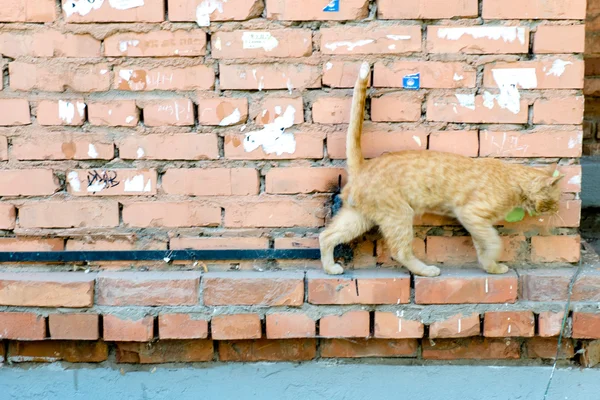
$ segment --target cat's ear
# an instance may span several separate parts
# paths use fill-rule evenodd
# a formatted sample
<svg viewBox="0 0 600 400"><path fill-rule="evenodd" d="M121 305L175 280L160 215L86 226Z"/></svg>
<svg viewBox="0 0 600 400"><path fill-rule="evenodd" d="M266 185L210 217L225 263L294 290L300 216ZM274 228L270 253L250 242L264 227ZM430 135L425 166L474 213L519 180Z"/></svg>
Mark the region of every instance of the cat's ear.
<svg viewBox="0 0 600 400"><path fill-rule="evenodd" d="M565 176L557 173L554 173L552 176L546 179L546 185L549 186L554 186L558 184Z"/></svg>

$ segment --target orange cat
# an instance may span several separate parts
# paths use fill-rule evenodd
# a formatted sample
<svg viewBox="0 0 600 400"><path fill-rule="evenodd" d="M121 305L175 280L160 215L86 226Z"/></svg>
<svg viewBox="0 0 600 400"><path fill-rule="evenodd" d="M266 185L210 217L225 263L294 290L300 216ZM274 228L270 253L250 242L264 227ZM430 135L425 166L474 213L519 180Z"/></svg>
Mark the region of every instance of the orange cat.
<svg viewBox="0 0 600 400"><path fill-rule="evenodd" d="M427 265L415 257L412 250L414 216L427 212L457 218L472 236L480 265L489 273L500 274L508 271L508 267L497 262L501 249L501 241L493 224L503 219L516 207L521 207L529 213L557 213L560 194L558 183L563 176L555 176L553 167L549 170L541 170L514 164L506 164L496 159L480 158L475 159L453 154L430 151L406 151L388 154L369 160L362 159L361 136L368 78L371 69L367 63L362 64L354 90L350 122L347 135L347 162L349 179L341 194L343 206L327 228L320 235L321 258L324 270L329 274L343 274L343 268L334 261L333 250L336 245L350 241L374 227L378 226L393 257L416 275L435 276L440 275L440 269L435 266Z"/></svg>

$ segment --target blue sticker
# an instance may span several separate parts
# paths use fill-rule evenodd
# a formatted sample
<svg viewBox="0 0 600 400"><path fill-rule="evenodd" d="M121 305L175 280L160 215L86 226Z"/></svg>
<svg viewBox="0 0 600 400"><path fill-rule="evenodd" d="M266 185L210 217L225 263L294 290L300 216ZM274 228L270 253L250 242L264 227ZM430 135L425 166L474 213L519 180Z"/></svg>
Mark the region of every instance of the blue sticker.
<svg viewBox="0 0 600 400"><path fill-rule="evenodd" d="M420 88L420 73L414 73L416 74L412 74L404 76L402 80L402 85L404 89L411 90L419 90Z"/></svg>
<svg viewBox="0 0 600 400"><path fill-rule="evenodd" d="M323 10L325 12L339 12L340 2L340 0L331 0L328 4Z"/></svg>

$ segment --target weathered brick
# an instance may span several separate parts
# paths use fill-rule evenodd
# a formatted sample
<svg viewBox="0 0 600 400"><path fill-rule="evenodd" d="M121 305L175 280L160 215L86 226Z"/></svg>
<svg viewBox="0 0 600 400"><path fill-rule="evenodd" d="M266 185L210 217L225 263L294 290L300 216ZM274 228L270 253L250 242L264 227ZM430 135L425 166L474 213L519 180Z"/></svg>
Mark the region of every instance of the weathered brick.
<svg viewBox="0 0 600 400"><path fill-rule="evenodd" d="M429 327L429 338L456 338L476 336L480 336L480 315L477 313L473 313L469 315L457 314L443 320L432 323Z"/></svg>
<svg viewBox="0 0 600 400"><path fill-rule="evenodd" d="M203 362L212 361L214 357L213 341L209 340L168 340L154 342L150 344L146 343L120 342L116 343L116 363L152 364L180 362Z"/></svg>
<svg viewBox="0 0 600 400"><path fill-rule="evenodd" d="M48 169L23 169L19 170L0 170L0 196L31 196L52 195L60 188L52 170Z"/></svg>
<svg viewBox="0 0 600 400"><path fill-rule="evenodd" d="M365 158L374 158L389 152L395 152L405 150L425 150L427 147L427 138L428 132L424 130L402 131L388 131L389 127L383 127L378 124L366 124L364 133L361 137L362 150ZM327 135L327 148L329 156L333 159L346 159L346 132L335 132Z"/></svg>
<svg viewBox="0 0 600 400"><path fill-rule="evenodd" d="M319 248L319 237L290 238L286 237L287 238L275 238L274 243L275 249L293 249L297 248L312 249Z"/></svg>
<svg viewBox="0 0 600 400"><path fill-rule="evenodd" d="M137 159L158 160L196 160L215 159L219 158L218 143L216 134L193 134L155 135L129 136L118 143L120 157L123 159L133 160Z"/></svg>
<svg viewBox="0 0 600 400"><path fill-rule="evenodd" d="M533 262L577 262L580 258L580 235L571 235L569 236L534 236L531 240L531 257Z"/></svg>
<svg viewBox="0 0 600 400"><path fill-rule="evenodd" d="M154 326L154 317L130 318L126 317L122 318L116 315L107 314L103 316L103 336L104 340L109 341L145 342L149 342L153 338Z"/></svg>
<svg viewBox="0 0 600 400"><path fill-rule="evenodd" d="M171 306L194 305L198 303L198 296L200 273L190 271L186 272L101 272L96 279L97 300L98 305L120 306Z"/></svg>
<svg viewBox="0 0 600 400"><path fill-rule="evenodd" d="M485 130L480 133L480 157L581 157L582 132L579 130L553 130L541 129L530 132L516 131L491 131Z"/></svg>
<svg viewBox="0 0 600 400"><path fill-rule="evenodd" d="M246 249L269 249L269 242L268 238L248 237L177 237L170 240L170 249L176 250L181 249L198 249L202 250L233 249L241 250Z"/></svg>
<svg viewBox="0 0 600 400"><path fill-rule="evenodd" d="M129 127L136 126L139 121L139 112L134 100L120 100L118 101L96 101L88 102L88 117L90 125L105 126L124 126Z"/></svg>
<svg viewBox="0 0 600 400"><path fill-rule="evenodd" d="M191 100L187 99L171 99L173 100L155 101L143 107L144 124L148 126L167 126L171 125L178 126L189 126L194 124L194 106Z"/></svg>
<svg viewBox="0 0 600 400"><path fill-rule="evenodd" d="M533 52L536 53L583 53L585 40L585 25L539 25L535 34Z"/></svg>
<svg viewBox="0 0 600 400"><path fill-rule="evenodd" d="M395 339L423 338L424 326L422 322L406 318L403 317L403 311L391 312L375 311L375 316L374 337L378 338Z"/></svg>
<svg viewBox="0 0 600 400"><path fill-rule="evenodd" d="M350 114L352 101L352 97L326 96L328 97L323 96L318 98L313 102L312 109L313 122L324 124L347 124L350 120Z"/></svg>
<svg viewBox="0 0 600 400"><path fill-rule="evenodd" d="M403 61L387 62L379 61L374 64L374 75L373 86L383 88L395 87L402 88L402 77L416 73L420 73L420 88L464 88L475 87L476 83L476 72L475 68L465 63L457 62L417 61Z"/></svg>
<svg viewBox="0 0 600 400"><path fill-rule="evenodd" d="M421 116L421 107L423 99L423 95L419 93L400 93L383 94L383 96L372 98L371 103L371 120L375 122L407 122L420 120Z"/></svg>
<svg viewBox="0 0 600 400"><path fill-rule="evenodd" d="M7 238L0 238L0 251L59 251L64 250L64 239L60 238L45 238L19 237L11 238L5 237Z"/></svg>
<svg viewBox="0 0 600 400"><path fill-rule="evenodd" d="M362 62L360 61L354 61L331 59L324 64L322 82L324 86L329 86L335 88L353 88L357 79ZM371 77L369 74L369 79L368 86L371 87Z"/></svg>
<svg viewBox="0 0 600 400"><path fill-rule="evenodd" d="M245 197L241 200L231 201L225 204L225 226L233 228L238 227L292 227L296 226L313 227L319 227L324 225L324 216L323 201L319 199L300 199L286 198L279 196L261 196L256 198L249 197Z"/></svg>
<svg viewBox="0 0 600 400"><path fill-rule="evenodd" d="M408 3L401 7L393 0L377 0L377 15L378 19L447 19L457 17L476 17L478 14L478 0L445 1L429 0L419 0Z"/></svg>
<svg viewBox="0 0 600 400"><path fill-rule="evenodd" d="M232 362L285 361L289 362L294 361L309 361L316 357L316 339L288 339L284 340L268 339L260 340L228 341L219 342L219 359L223 362Z"/></svg>
<svg viewBox="0 0 600 400"><path fill-rule="evenodd" d="M568 165L564 166L559 166L558 169L560 173L565 175L565 178L560 182L561 188L563 192L573 192L577 193L581 191L582 170L580 165Z"/></svg>
<svg viewBox="0 0 600 400"><path fill-rule="evenodd" d="M78 313L58 314L49 314L49 334L52 340L99 340L99 315L97 314Z"/></svg>
<svg viewBox="0 0 600 400"><path fill-rule="evenodd" d="M346 175L345 170L341 168L325 168L303 167L292 167L288 168L273 168L267 172L265 182L266 186L265 193L289 194L323 192L331 192L337 185L339 177L342 175L344 183Z"/></svg>
<svg viewBox="0 0 600 400"><path fill-rule="evenodd" d="M583 120L584 102L583 96L565 96L563 97L551 97L538 99L534 102L533 113L533 124L581 124ZM556 110L562 110L558 114Z"/></svg>
<svg viewBox="0 0 600 400"><path fill-rule="evenodd" d="M163 67L150 69L138 67L116 68L114 75L114 88L118 90L131 91L147 91L164 90L171 91L208 90L214 88L215 77L214 70L211 66L201 65L179 68Z"/></svg>
<svg viewBox="0 0 600 400"><path fill-rule="evenodd" d="M60 133L43 132L42 134L34 136L13 137L12 142L12 156L18 160L92 160L96 159L103 160L111 160L114 156L114 146L112 142L104 136L85 133L86 134Z"/></svg>
<svg viewBox="0 0 600 400"><path fill-rule="evenodd" d="M92 169L88 170L72 170L67 173L68 190L71 195L76 196L121 196L125 195L138 196L143 195L148 196L155 195L157 191L157 174L156 170L116 169Z"/></svg>
<svg viewBox="0 0 600 400"><path fill-rule="evenodd" d="M564 269L529 269L519 270L520 289L519 298L528 301L566 301L568 288L571 278L575 271L571 269L562 268Z"/></svg>
<svg viewBox="0 0 600 400"><path fill-rule="evenodd" d="M537 337L533 338L530 338L525 341L525 354L527 358L544 359L556 359L558 344L558 338L542 338ZM575 354L573 341L570 339L563 338L558 356L559 359L569 359L573 358Z"/></svg>
<svg viewBox="0 0 600 400"><path fill-rule="evenodd" d="M0 276L0 305L21 306L56 307L90 307L93 303L95 274L89 274L66 272L40 273L20 273L2 272Z"/></svg>
<svg viewBox="0 0 600 400"><path fill-rule="evenodd" d="M205 316L192 314L180 313L171 313L167 314L161 314L158 318L159 339L204 339L208 337L208 321Z"/></svg>
<svg viewBox="0 0 600 400"><path fill-rule="evenodd" d="M0 136L0 160L4 160L2 161L8 160L8 141L6 136Z"/></svg>
<svg viewBox="0 0 600 400"><path fill-rule="evenodd" d="M431 25L427 27L427 50L432 53L453 53L486 54L527 53L529 46L529 29L525 27L509 26L492 26L488 25L468 26L435 26Z"/></svg>
<svg viewBox="0 0 600 400"><path fill-rule="evenodd" d="M57 18L55 1L51 0L22 0L18 1L10 0L0 0L0 22L52 22Z"/></svg>
<svg viewBox="0 0 600 400"><path fill-rule="evenodd" d="M600 301L600 274L597 270L585 268L579 275L573 286L572 299L573 301L596 302Z"/></svg>
<svg viewBox="0 0 600 400"><path fill-rule="evenodd" d="M322 9L328 4L315 0L308 0L303 3L301 8L294 0L266 0L267 18L277 20L305 21L326 20L357 20L364 19L368 14L368 0L348 0L340 10L336 12L327 12Z"/></svg>
<svg viewBox="0 0 600 400"><path fill-rule="evenodd" d="M107 344L101 341L96 342L82 341L34 341L32 342L9 342L8 355L8 360L13 363L28 362L53 362L60 361L73 362L96 363L106 361L108 357L108 348Z"/></svg>
<svg viewBox="0 0 600 400"><path fill-rule="evenodd" d="M368 338L370 335L370 317L368 311L349 311L340 315L328 315L321 317L319 324L319 337L336 338L357 337Z"/></svg>
<svg viewBox="0 0 600 400"><path fill-rule="evenodd" d="M520 343L514 340L492 339L475 337L477 338L459 339L439 339L434 342L425 340L423 343L422 357L425 359L442 360L473 359L489 360L490 359L516 359L520 358Z"/></svg>
<svg viewBox="0 0 600 400"><path fill-rule="evenodd" d="M514 0L486 0L483 5L482 16L486 19L585 19L586 13L586 4L585 0L565 0L549 2L542 0L533 0L525 2Z"/></svg>
<svg viewBox="0 0 600 400"><path fill-rule="evenodd" d="M528 116L528 108L525 99L519 99L518 112L515 113L506 108L494 107L490 108L486 96L470 94L457 94L453 96L443 95L434 95L428 97L426 109L426 116L427 120L432 121L466 123L509 123L522 124L527 122Z"/></svg>
<svg viewBox="0 0 600 400"><path fill-rule="evenodd" d="M503 79L509 79L506 75L514 74L519 72L517 81L518 86L526 85L530 88L545 89L579 89L583 88L584 69L584 61L571 56L564 57L557 57L543 58L539 60L530 61L500 62L486 64L484 68L484 78L483 83L484 87L491 88L499 87ZM503 68L513 70L508 73L502 73ZM535 80L533 80L531 69L535 76Z"/></svg>
<svg viewBox="0 0 600 400"><path fill-rule="evenodd" d="M212 126L230 126L245 123L248 117L248 100L245 98L227 98L220 97L214 98L199 99L198 106L198 116L200 124Z"/></svg>
<svg viewBox="0 0 600 400"><path fill-rule="evenodd" d="M123 7L114 2L108 1L93 3L69 0L62 0L63 13L67 23L75 23L106 22L159 22L164 20L165 9L163 0L144 0L144 2L137 2Z"/></svg>
<svg viewBox="0 0 600 400"><path fill-rule="evenodd" d="M63 92L69 90L76 92L94 92L107 91L110 87L110 82L109 65L101 63L85 65L64 63L66 64L51 65L47 64L32 64L16 61L9 63L10 88L17 91L27 91L37 90L55 92Z"/></svg>
<svg viewBox="0 0 600 400"><path fill-rule="evenodd" d="M534 336L535 324L535 319L532 311L490 311L485 313L484 318L484 325L483 334L487 337L530 337Z"/></svg>
<svg viewBox="0 0 600 400"><path fill-rule="evenodd" d="M580 339L600 339L600 314L587 313L583 312L574 312L572 322L572 337Z"/></svg>
<svg viewBox="0 0 600 400"><path fill-rule="evenodd" d="M78 100L64 100L52 101L42 101L38 104L37 113L37 120L40 125L60 125L81 126L85 121L85 111L86 105L82 99Z"/></svg>
<svg viewBox="0 0 600 400"><path fill-rule="evenodd" d="M328 358L350 358L373 357L417 357L418 344L417 340L413 339L387 340L385 339L325 339L320 341L321 357Z"/></svg>
<svg viewBox="0 0 600 400"><path fill-rule="evenodd" d="M21 312L0 312L0 338L7 340L43 340L46 336L46 321L45 317L37 315L33 313Z"/></svg>
<svg viewBox="0 0 600 400"><path fill-rule="evenodd" d="M269 339L279 339L306 338L315 337L316 333L315 321L307 315L303 313L279 312L280 313L268 314L266 317L266 337Z"/></svg>
<svg viewBox="0 0 600 400"><path fill-rule="evenodd" d="M218 226L221 222L221 208L216 206L199 202L172 202L156 201L154 202L141 202L126 204L123 209L123 222L127 225L137 227L185 227L208 226Z"/></svg>
<svg viewBox="0 0 600 400"><path fill-rule="evenodd" d="M136 235L132 235L121 238L117 237L104 238L92 238L88 237L80 239L68 239L66 246L66 249L70 251L91 251L112 250L116 251L129 250L167 250L167 244L158 240L146 240L142 241L137 239Z"/></svg>
<svg viewBox="0 0 600 400"><path fill-rule="evenodd" d="M224 90L259 90L286 89L291 90L295 89L318 88L321 86L321 72L318 66L299 64L283 64L250 64L252 65L238 64L231 65L223 64L220 65L220 87Z"/></svg>
<svg viewBox="0 0 600 400"><path fill-rule="evenodd" d="M479 152L479 135L478 131L470 130L450 131L442 131L432 132L429 136L429 150L453 153L471 157L477 157Z"/></svg>
<svg viewBox="0 0 600 400"><path fill-rule="evenodd" d="M4 203L0 203L0 229L12 230L15 226L16 222L16 208L11 204Z"/></svg>
<svg viewBox="0 0 600 400"><path fill-rule="evenodd" d="M564 318L564 312L555 312L548 311L544 312L540 312L538 316L538 335L541 337L550 337L559 336Z"/></svg>
<svg viewBox="0 0 600 400"><path fill-rule="evenodd" d="M119 225L119 206L117 202L113 201L54 201L38 201L24 204L19 207L19 226L23 228L61 228L84 227L115 227Z"/></svg>
<svg viewBox="0 0 600 400"><path fill-rule="evenodd" d="M410 298L410 276L407 272L378 270L379 271L355 271L351 273L346 273L343 277L327 275L323 272L311 271L307 274L308 288L308 302L314 304L401 304L408 303Z"/></svg>
<svg viewBox="0 0 600 400"><path fill-rule="evenodd" d="M200 22L200 26L209 26L210 22L225 21L241 21L260 16L264 8L263 0L230 0L221 3L217 6L211 6L210 3L204 3L204 0L168 0L169 21L189 21ZM200 12L197 8L200 7Z"/></svg>
<svg viewBox="0 0 600 400"><path fill-rule="evenodd" d="M241 195L254 195L259 193L259 189L260 183L257 169L251 168L219 168L199 169L167 169L162 178L162 189L168 194L195 196Z"/></svg>
<svg viewBox="0 0 600 400"><path fill-rule="evenodd" d="M37 57L100 57L101 42L90 35L84 34L61 33L59 30L45 29L39 32L25 31L3 32L0 36L0 53L13 59L26 56ZM36 4L36 8L40 5Z"/></svg>
<svg viewBox="0 0 600 400"><path fill-rule="evenodd" d="M440 277L432 278L415 276L415 303L420 304L449 304L472 303L515 303L517 296L518 282L516 274L512 270L503 275L490 275L481 270L452 270L448 269Z"/></svg>
<svg viewBox="0 0 600 400"><path fill-rule="evenodd" d="M324 152L324 140L325 134L316 130L310 130L295 132L294 135L296 146L295 151L291 153L284 151L278 154L270 149L265 150L262 146L250 152L246 152L242 144L246 136L243 134L229 134L225 135L224 146L225 157L229 159L240 160L264 160L307 159L319 159L323 158Z"/></svg>
<svg viewBox="0 0 600 400"><path fill-rule="evenodd" d="M330 28L320 28L321 38L320 46L322 54L397 54L417 52L421 51L421 27L417 25L398 25L382 26L378 24L372 24L365 26L342 26Z"/></svg>
<svg viewBox="0 0 600 400"><path fill-rule="evenodd" d="M104 41L104 55L111 57L151 57L202 56L206 54L206 33L199 29L188 31L183 30L171 31L164 30L145 33L120 33L107 37Z"/></svg>
<svg viewBox="0 0 600 400"><path fill-rule="evenodd" d="M216 32L211 38L212 57L216 59L249 59L268 58L272 57L279 58L290 58L310 56L312 53L312 32L308 29L275 29L258 31L238 30L231 32Z"/></svg>
<svg viewBox="0 0 600 400"><path fill-rule="evenodd" d="M31 124L31 119L29 103L26 99L0 99L0 126L28 125Z"/></svg>
<svg viewBox="0 0 600 400"><path fill-rule="evenodd" d="M294 272L286 273L271 273L241 272L231 273L225 272L223 273L208 273L203 275L203 296L204 304L211 306L234 305L287 306L301 306L304 301L304 283L303 274Z"/></svg>
<svg viewBox="0 0 600 400"><path fill-rule="evenodd" d="M231 315L223 315L213 316L211 323L211 335L214 340L229 340L252 339L260 339L262 335L261 332L261 317L257 314L233 314Z"/></svg>

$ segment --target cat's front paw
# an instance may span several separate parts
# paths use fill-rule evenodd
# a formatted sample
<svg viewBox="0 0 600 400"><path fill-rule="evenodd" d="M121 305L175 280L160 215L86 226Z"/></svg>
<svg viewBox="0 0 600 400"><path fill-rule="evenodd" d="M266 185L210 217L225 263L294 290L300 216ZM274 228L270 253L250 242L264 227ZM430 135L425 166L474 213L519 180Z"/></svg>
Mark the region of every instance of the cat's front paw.
<svg viewBox="0 0 600 400"><path fill-rule="evenodd" d="M491 274L503 274L508 273L509 269L506 265L502 264L495 264L484 269Z"/></svg>
<svg viewBox="0 0 600 400"><path fill-rule="evenodd" d="M343 267L339 264L336 263L331 266L327 267L324 266L324 269L327 274L334 275L339 275L343 273L344 271Z"/></svg>
<svg viewBox="0 0 600 400"><path fill-rule="evenodd" d="M441 272L440 268L430 265L426 265L419 271L418 271L417 275L429 277L432 277L439 276Z"/></svg>

